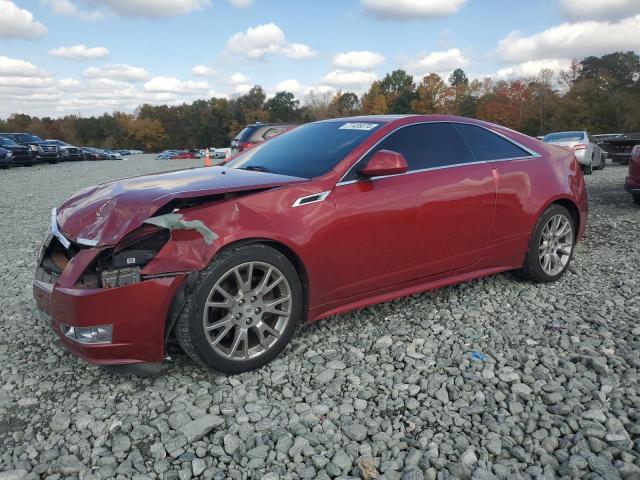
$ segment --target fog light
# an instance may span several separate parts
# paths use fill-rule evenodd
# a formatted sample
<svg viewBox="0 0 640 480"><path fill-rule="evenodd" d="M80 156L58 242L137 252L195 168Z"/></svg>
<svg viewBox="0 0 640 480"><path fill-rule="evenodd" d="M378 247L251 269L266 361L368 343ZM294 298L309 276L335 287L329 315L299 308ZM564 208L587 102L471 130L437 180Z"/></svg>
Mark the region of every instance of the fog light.
<svg viewBox="0 0 640 480"><path fill-rule="evenodd" d="M77 327L61 324L61 332L68 338L80 343L87 344L95 344L112 343L112 337L113 325L107 325L88 327Z"/></svg>

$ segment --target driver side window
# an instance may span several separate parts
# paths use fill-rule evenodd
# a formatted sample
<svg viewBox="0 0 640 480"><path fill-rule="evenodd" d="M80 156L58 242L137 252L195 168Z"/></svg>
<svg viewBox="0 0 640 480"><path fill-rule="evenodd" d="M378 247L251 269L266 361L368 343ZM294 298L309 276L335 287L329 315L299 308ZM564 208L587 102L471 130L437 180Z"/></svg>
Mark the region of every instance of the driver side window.
<svg viewBox="0 0 640 480"><path fill-rule="evenodd" d="M389 150L403 154L407 162L409 172L413 171L459 164L473 162L474 158L467 144L458 131L449 122L416 124L402 127L385 138L358 162L343 181L358 180L358 173L378 150Z"/></svg>

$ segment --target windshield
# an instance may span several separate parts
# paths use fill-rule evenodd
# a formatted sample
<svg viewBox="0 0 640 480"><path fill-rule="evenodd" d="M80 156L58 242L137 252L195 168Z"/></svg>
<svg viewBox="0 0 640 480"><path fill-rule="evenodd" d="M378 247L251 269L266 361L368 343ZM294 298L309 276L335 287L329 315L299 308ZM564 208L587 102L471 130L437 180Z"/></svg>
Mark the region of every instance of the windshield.
<svg viewBox="0 0 640 480"><path fill-rule="evenodd" d="M272 139L248 150L237 157L227 164L228 167L255 170L305 178L313 178L324 174L336 166L343 158L381 126L382 123L338 121L329 121L304 125Z"/></svg>
<svg viewBox="0 0 640 480"><path fill-rule="evenodd" d="M560 132L558 133L554 133L546 135L543 139L544 142L563 142L580 141L584 140L584 132Z"/></svg>
<svg viewBox="0 0 640 480"><path fill-rule="evenodd" d="M14 141L11 139L5 137L1 137L0 135L0 146L18 146L18 144Z"/></svg>
<svg viewBox="0 0 640 480"><path fill-rule="evenodd" d="M37 136L36 135L28 134L16 134L15 136L18 141L21 142L42 142L43 140Z"/></svg>

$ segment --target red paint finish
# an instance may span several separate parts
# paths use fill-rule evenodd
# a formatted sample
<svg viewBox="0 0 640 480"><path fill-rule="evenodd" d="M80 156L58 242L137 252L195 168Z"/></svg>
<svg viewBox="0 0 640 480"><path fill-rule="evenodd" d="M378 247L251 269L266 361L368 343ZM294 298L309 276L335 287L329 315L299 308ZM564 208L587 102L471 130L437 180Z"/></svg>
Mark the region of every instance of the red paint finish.
<svg viewBox="0 0 640 480"><path fill-rule="evenodd" d="M99 240L98 247L82 250L69 264L50 294L35 284L34 291L39 307L53 314L54 323L63 321L79 325L98 325L110 318L114 319L118 345L80 348L76 345L67 345L77 354L95 363L157 361L161 355L169 304L187 272L204 269L222 248L239 241L267 241L297 257L308 283L308 322L405 295L521 267L532 230L542 212L554 201L566 202L576 213L579 221L578 238L582 238L587 218L587 196L583 177L573 154L495 125L473 120L446 116L388 116L361 118L357 120L384 124L323 176L309 180L278 175L225 168L198 169L122 180L87 189L66 201L59 210L58 221L62 233L73 241L80 237ZM359 159L388 134L402 126L422 122L471 122L510 138L538 154L530 158L476 163L340 183L341 179ZM215 196L211 201L179 210L185 220L201 220L218 238L209 246L197 232L177 230L142 273L169 276L111 290L80 290L73 285L102 249L118 245L122 238L172 200ZM392 152L373 156L383 167L404 168L400 157ZM298 198L329 191L324 201L293 207ZM133 343L143 329L147 334L134 349ZM228 199L221 195L236 192Z"/></svg>
<svg viewBox="0 0 640 480"><path fill-rule="evenodd" d="M625 180L625 189L629 192L637 196L640 196L640 145L636 145L633 149L629 164L629 168L628 175Z"/></svg>
<svg viewBox="0 0 640 480"><path fill-rule="evenodd" d="M407 163L403 155L399 153L386 150L380 150L375 154L361 172L363 176L370 177L396 175L406 173L408 169Z"/></svg>

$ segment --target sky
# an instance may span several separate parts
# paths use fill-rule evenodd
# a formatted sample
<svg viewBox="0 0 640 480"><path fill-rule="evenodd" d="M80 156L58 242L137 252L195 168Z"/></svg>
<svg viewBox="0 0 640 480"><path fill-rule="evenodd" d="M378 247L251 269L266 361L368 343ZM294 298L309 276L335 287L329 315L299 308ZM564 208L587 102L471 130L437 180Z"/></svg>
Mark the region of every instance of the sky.
<svg viewBox="0 0 640 480"><path fill-rule="evenodd" d="M446 77L456 68L462 68L470 78L492 77L501 79L534 76L544 67L557 73L569 65L572 59L624 50L640 50L640 0L235 0L0 0L0 119L14 113L54 117L72 114L85 116L115 111L133 112L140 103L175 104L214 97L230 98L247 92L254 85L261 85L269 95L282 90L292 91L301 100L311 92L353 91L361 94L375 80L400 67L419 79L432 71Z"/></svg>

